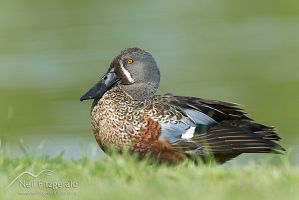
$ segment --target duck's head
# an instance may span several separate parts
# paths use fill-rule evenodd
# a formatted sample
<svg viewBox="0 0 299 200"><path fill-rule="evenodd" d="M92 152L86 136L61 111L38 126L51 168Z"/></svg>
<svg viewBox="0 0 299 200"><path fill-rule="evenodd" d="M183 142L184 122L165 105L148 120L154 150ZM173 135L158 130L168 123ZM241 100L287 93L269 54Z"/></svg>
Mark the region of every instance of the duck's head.
<svg viewBox="0 0 299 200"><path fill-rule="evenodd" d="M149 99L153 97L159 85L160 79L160 73L157 65L152 55L144 50L137 48L129 48L124 50L117 56L114 59L111 63L109 68L105 75L87 92L80 98L81 101L85 100L94 99L100 99L107 91L116 86L118 86L130 96L135 100L140 100Z"/></svg>

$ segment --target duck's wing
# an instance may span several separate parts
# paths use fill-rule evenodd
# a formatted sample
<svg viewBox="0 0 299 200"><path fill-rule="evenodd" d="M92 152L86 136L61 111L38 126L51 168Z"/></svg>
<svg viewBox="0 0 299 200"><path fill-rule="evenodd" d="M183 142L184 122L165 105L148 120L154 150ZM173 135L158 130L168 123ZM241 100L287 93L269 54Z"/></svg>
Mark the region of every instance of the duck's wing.
<svg viewBox="0 0 299 200"><path fill-rule="evenodd" d="M246 115L240 107L236 104L225 102L212 100L208 100L192 97L186 97L166 95L167 96L161 96L166 105L170 105L171 109L181 113L182 117L177 120L168 120L161 121L161 133L159 139L168 141L173 147L187 153L195 153L202 156L208 152L213 154L218 161L222 163L242 153L265 153L270 152L279 153L285 150L281 146L276 143L280 138L275 131L273 127L269 127L255 122ZM169 115L173 119L176 117Z"/></svg>
<svg viewBox="0 0 299 200"><path fill-rule="evenodd" d="M242 110L244 109L240 108L238 104L227 102L215 100L210 100L199 98L194 97L178 96L174 96L167 94L169 95L160 96L165 100L172 105L174 105L184 109L191 109L200 111L217 121L229 120L238 118L239 119L246 119L250 120L250 118L246 116L246 113Z"/></svg>

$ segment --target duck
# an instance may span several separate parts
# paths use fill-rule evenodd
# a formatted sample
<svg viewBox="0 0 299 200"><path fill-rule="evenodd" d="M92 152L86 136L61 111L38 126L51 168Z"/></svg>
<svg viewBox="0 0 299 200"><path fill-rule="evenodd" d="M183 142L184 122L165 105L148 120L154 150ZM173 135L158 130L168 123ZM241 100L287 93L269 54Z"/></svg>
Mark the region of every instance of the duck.
<svg viewBox="0 0 299 200"><path fill-rule="evenodd" d="M147 51L135 47L122 50L112 61L107 71L94 86L81 96L80 101L93 100L91 108L91 125L96 140L102 150L107 153L109 149L116 149L121 153L125 148L140 159L149 158L160 163L174 164L199 158L204 161L212 159L216 162L221 164L244 153L282 153L286 150L276 142L281 140L274 127L261 124L248 117L244 111L238 104L216 100L210 100L196 97L184 96L178 96L171 94L160 95L156 94L160 81L160 71L154 57Z"/></svg>

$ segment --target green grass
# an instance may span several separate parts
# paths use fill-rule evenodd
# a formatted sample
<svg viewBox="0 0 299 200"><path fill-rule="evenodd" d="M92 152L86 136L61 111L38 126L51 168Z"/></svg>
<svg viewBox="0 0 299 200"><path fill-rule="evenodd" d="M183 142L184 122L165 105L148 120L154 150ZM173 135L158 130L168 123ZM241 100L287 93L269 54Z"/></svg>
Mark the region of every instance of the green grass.
<svg viewBox="0 0 299 200"><path fill-rule="evenodd" d="M226 166L219 166L212 164L196 166L192 163L183 163L176 166L172 166L149 164L147 161L139 162L133 157L128 155L113 155L100 160L92 160L83 155L80 160L72 161L64 161L61 154L50 158L46 157L26 156L17 158L9 156L5 152L0 152L0 199L114 199L137 199L142 200L151 199L202 199L206 200L213 199L264 199L299 199L299 168L290 165L285 155L281 157L280 163L274 165L269 162L250 164L243 166L238 165ZM40 177L40 179L46 179L50 181L74 181L78 182L78 188L53 190L51 189L40 189L36 188L26 189L22 188L16 183L9 188L5 187L18 175L24 171L28 171L37 173L44 169L54 170L55 174L49 177ZM21 191L26 192L47 191L72 192L73 196L60 195L32 196L23 196L17 193Z"/></svg>

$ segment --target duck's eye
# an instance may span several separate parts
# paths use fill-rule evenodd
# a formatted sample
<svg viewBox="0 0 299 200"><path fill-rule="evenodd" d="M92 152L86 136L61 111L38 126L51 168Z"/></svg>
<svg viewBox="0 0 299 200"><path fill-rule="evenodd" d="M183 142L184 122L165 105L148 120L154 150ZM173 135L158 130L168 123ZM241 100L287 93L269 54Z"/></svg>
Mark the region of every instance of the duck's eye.
<svg viewBox="0 0 299 200"><path fill-rule="evenodd" d="M128 59L127 62L127 64L132 64L134 62L133 59Z"/></svg>

